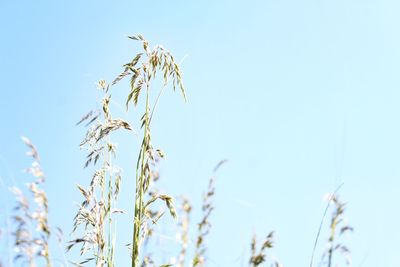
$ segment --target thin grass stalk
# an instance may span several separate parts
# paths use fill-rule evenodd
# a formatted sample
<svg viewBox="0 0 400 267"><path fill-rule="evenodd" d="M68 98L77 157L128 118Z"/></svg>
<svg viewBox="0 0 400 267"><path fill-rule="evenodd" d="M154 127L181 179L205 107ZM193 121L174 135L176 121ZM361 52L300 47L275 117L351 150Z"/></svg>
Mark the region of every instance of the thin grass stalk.
<svg viewBox="0 0 400 267"><path fill-rule="evenodd" d="M345 258L347 265L350 265L350 249L339 240L337 240L340 236L348 232L352 232L354 228L344 223L344 215L346 204L340 201L339 197L335 194L332 199L335 205L335 209L332 216L330 228L331 230L331 234L329 238L329 242L330 244L328 252L328 267L333 266L333 257L334 251L338 250L342 253Z"/></svg>
<svg viewBox="0 0 400 267"><path fill-rule="evenodd" d="M108 267L112 267L114 264L114 251L115 243L116 242L112 241L116 239L116 232L113 232L112 228L113 222L111 211L113 210L113 176L111 171L112 169L112 147L110 139L109 135L107 138L107 145L108 151L106 161L110 170L108 177L107 201L108 221L108 241L107 248L108 246L107 257L107 265Z"/></svg>
<svg viewBox="0 0 400 267"><path fill-rule="evenodd" d="M332 259L333 253L334 240L335 236L336 226L337 223L335 218L332 218L331 227L331 234L329 238L330 248L329 246L328 253L328 267L331 267L332 265L333 257Z"/></svg>
<svg viewBox="0 0 400 267"><path fill-rule="evenodd" d="M48 204L46 192L41 187L45 181L45 175L41 168L39 155L35 147L27 137L22 137L22 139L25 144L30 150L27 155L33 157L33 163L26 171L36 178L35 181L28 183L27 186L33 199L33 204L18 187L10 188L17 200L17 204L14 210L15 212L13 218L17 226L14 232L12 233L15 237L15 246L17 253L15 260L20 259L26 261L30 267L36 266L36 258L43 258L46 267L52 267L49 245L49 240L51 232L48 222ZM35 226L35 232L33 229Z"/></svg>
<svg viewBox="0 0 400 267"><path fill-rule="evenodd" d="M124 65L125 69L112 83L115 84L125 77L130 76L131 91L128 95L126 103L127 108L131 101L137 106L140 93L143 89L145 92L145 109L141 121L143 132L143 136L137 160L136 169L136 184L134 202L134 218L132 240L132 256L131 267L138 267L140 262L140 249L142 241L146 239L146 230L148 221L155 222L154 218L149 217L148 213L151 204L158 199L164 201L172 216L176 218L176 212L173 203L172 197L164 194L156 194L146 201L145 196L149 190L151 182L154 178L150 168L151 163L154 162L156 155L163 157L163 153L159 150L154 150L151 142L150 123L161 94L170 79L172 80L173 88L179 86L184 99L185 97L185 91L182 81L182 76L179 66L175 62L171 53L161 46L156 46L152 49L149 49L148 43L141 34L128 37L142 43L144 52L138 54L128 63ZM154 80L157 72L163 72L164 84L156 100L152 111L150 104L150 85L152 80Z"/></svg>
<svg viewBox="0 0 400 267"><path fill-rule="evenodd" d="M344 213L346 204L340 201L338 196L334 194L327 194L326 199L334 204L334 208L331 217L331 221L329 227L330 232L327 244L328 248L326 252L323 256L321 262L324 263L324 259L327 254L327 267L333 267L335 258L334 256L336 251L338 251L343 255L347 265L350 265L351 260L350 255L350 249L340 240L340 236L348 232L352 232L353 228L345 223Z"/></svg>
<svg viewBox="0 0 400 267"><path fill-rule="evenodd" d="M145 167L145 153L148 149L149 137L149 94L148 85L146 85L146 98L144 126L144 133L141 151L139 155L138 162L140 161L140 173L138 167L136 172L138 176L137 181L135 208L134 219L133 245L132 266L133 267L139 266L140 240L141 225L143 214L143 207L144 203L143 199L144 191Z"/></svg>
<svg viewBox="0 0 400 267"><path fill-rule="evenodd" d="M182 202L181 210L180 223L180 236L181 249L178 258L178 266L180 267L184 267L186 262L187 255L187 251L189 240L189 233L190 217L190 213L192 208L189 201L186 197L183 197Z"/></svg>
<svg viewBox="0 0 400 267"><path fill-rule="evenodd" d="M320 222L317 233L315 239L311 257L310 262L310 267L312 267L313 266L315 253L317 246L318 242L321 232L323 224L331 203L331 199L329 199ZM329 196L331 198L335 195L336 195L343 185L343 183L342 183L335 189L334 193Z"/></svg>
<svg viewBox="0 0 400 267"><path fill-rule="evenodd" d="M209 180L207 192L204 194L203 198L202 213L203 213L201 221L198 224L198 234L196 239L195 254L192 262L193 266L204 266L206 261L206 256L205 258L206 251L206 247L204 243L206 237L209 233L211 228L211 224L209 219L214 209L213 203L213 199L215 194L215 189L216 173L221 166L227 162L227 160L221 160L215 167L213 171L213 175L211 176Z"/></svg>
<svg viewBox="0 0 400 267"><path fill-rule="evenodd" d="M89 112L88 115L84 116L78 124L89 119L87 126L91 125L81 145L89 150L85 167L92 163L96 164L101 158L102 162L102 166L96 170L88 189L78 185L78 188L85 199L79 207L79 211L75 217L73 231L74 233L79 226L84 226L84 232L82 236L69 242L68 250L78 244L82 243L81 254L82 255L91 249L93 256L75 264L81 265L93 260L97 267L104 266L113 267L115 264L114 254L115 256L116 231L113 227L115 213L122 213L124 212L115 208L120 186L121 176L117 167L113 165L112 156L116 157L115 146L111 141L110 134L115 131L121 129L132 130L129 124L124 120L112 118L109 107L111 96L108 92L110 87L103 80L98 83L104 93L102 110L98 112Z"/></svg>

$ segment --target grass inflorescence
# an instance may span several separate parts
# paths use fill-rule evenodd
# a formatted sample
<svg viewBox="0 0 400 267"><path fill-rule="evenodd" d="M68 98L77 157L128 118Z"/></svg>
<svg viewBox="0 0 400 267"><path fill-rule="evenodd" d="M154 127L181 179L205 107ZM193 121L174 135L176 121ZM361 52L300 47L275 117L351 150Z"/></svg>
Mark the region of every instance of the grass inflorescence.
<svg viewBox="0 0 400 267"><path fill-rule="evenodd" d="M208 244L206 240L211 232L211 218L215 208L214 203L216 188L216 172L227 160L220 161L214 169L203 197L201 209L201 219L195 228L196 236L191 236L191 213L193 208L188 198L182 197L179 207L176 211L173 197L157 188L156 183L159 179L158 164L165 157L165 153L153 144L152 120L163 92L170 85L174 91L178 88L185 101L186 96L181 69L170 52L161 45L150 47L148 42L141 34L128 37L140 43L142 51L138 53L127 63L123 65L123 71L109 84L103 80L99 81L98 86L103 95L100 109L90 111L77 124L86 126L87 132L79 147L86 151L85 167L94 168L88 185L77 184L77 188L82 197L73 220L72 237L66 247L67 251L79 246L79 259L71 262L76 266L116 267L117 236L118 230L116 222L118 214L127 213L118 208L118 200L122 187L122 169L115 164L117 159L117 145L112 141L115 131L133 132L133 124L123 119L113 117L111 106L111 89L124 79L129 79L129 91L125 100L127 112L132 103L141 115L135 136L140 137L135 166L134 182L136 188L126 191L131 194L133 215L131 223L131 234L130 253L125 256L124 262L130 262L131 267L205 266L209 264L207 257ZM48 200L44 189L45 177L40 164L40 158L35 146L26 138L22 138L29 150L28 155L33 158L33 164L26 170L36 179L27 184L29 195L16 186L11 189L17 200L12 218L16 224L12 232L16 250L14 259L29 267L42 266L50 267L55 265L51 257L49 241L52 234L58 235L61 243L62 230L51 231L48 221ZM345 205L336 194L330 194L328 200L333 206L326 251L323 255L320 266L331 267L342 259L336 257L339 251L343 255L346 264L350 265L350 250L342 239L342 235L354 230L346 222L344 217ZM158 264L159 248L152 254L144 250L154 236L155 226L166 211L174 218L180 217L175 221L177 228L177 244L175 257L171 257L170 262L162 265ZM260 240L254 235L250 245L250 255L248 262L249 267L263 266L283 266L270 253L275 241L274 232L270 232L264 239ZM154 81L162 81L161 85L155 93ZM313 255L317 245L315 241Z"/></svg>
<svg viewBox="0 0 400 267"><path fill-rule="evenodd" d="M262 244L258 249L257 243L258 243L256 234L253 236L251 244L251 256L249 262L250 267L255 267L263 264L264 263L268 263L272 266L279 267L281 266L279 262L271 256L267 256L267 251L272 248L273 248L274 244L274 232L270 232L267 236L262 243Z"/></svg>
<svg viewBox="0 0 400 267"><path fill-rule="evenodd" d="M349 265L351 264L351 259L350 250L348 246L343 243L343 239L340 238L349 232L353 232L353 228L348 224L344 215L346 204L342 202L337 194L328 194L325 198L333 204L333 209L330 220L329 228L330 234L327 243L327 248L322 258L322 262L326 264L329 267L333 266L334 260L334 255L337 251L343 256L346 264Z"/></svg>
<svg viewBox="0 0 400 267"><path fill-rule="evenodd" d="M124 65L124 70L113 82L114 85L124 78L130 77L130 91L126 100L127 110L131 101L136 107L139 101L139 96L142 92L145 96L144 109L140 124L143 131L141 146L138 154L136 168L136 183L134 207L133 237L132 240L132 258L131 267L137 267L140 263L140 247L146 237L146 231L144 231L148 223L157 219L149 216L150 205L157 200L164 201L172 217L176 217L176 213L171 196L164 194L155 194L148 199L145 199L154 176L151 167L157 157L163 158L165 153L160 150L153 147L151 131L151 122L160 97L164 89L171 80L173 88L179 87L184 99L186 99L182 78L182 73L172 54L162 46L158 45L151 49L148 42L142 35L139 34L128 38L141 42L143 48L143 52L138 54L128 63ZM163 76L163 85L159 92L158 96L153 102L150 96L151 85L159 71Z"/></svg>
<svg viewBox="0 0 400 267"><path fill-rule="evenodd" d="M48 222L48 202L46 193L42 187L45 181L45 175L41 167L39 154L36 148L28 138L22 136L22 140L29 149L27 155L33 158L32 165L25 170L35 178L35 180L26 184L31 197L26 196L24 192L19 187L15 186L10 189L16 198L16 204L14 210L13 218L16 227L13 232L16 254L13 261L19 261L31 267L40 265L48 267L52 266L50 255L49 241L51 232Z"/></svg>
<svg viewBox="0 0 400 267"><path fill-rule="evenodd" d="M87 187L77 185L78 188L84 199L78 206L78 211L74 219L73 233L77 232L78 228L82 228L82 232L79 237L70 241L67 250L68 250L81 243L80 255L86 254L90 250L92 255L74 264L81 265L91 261L95 261L97 266L114 266L115 262L115 254L116 230L114 229L115 221L114 215L124 211L118 209L116 204L121 186L121 169L114 165L112 160L116 155L116 145L112 143L110 137L111 133L119 129L132 130L128 122L121 119L114 119L111 114L109 106L111 98L109 91L109 86L103 79L98 84L100 89L104 92L104 96L102 100L102 109L95 112L91 111L85 116L81 120L78 124L88 121L86 125L88 129L85 137L80 146L88 151L85 167L88 167L92 162L96 167L98 162L102 164L95 170L90 183Z"/></svg>

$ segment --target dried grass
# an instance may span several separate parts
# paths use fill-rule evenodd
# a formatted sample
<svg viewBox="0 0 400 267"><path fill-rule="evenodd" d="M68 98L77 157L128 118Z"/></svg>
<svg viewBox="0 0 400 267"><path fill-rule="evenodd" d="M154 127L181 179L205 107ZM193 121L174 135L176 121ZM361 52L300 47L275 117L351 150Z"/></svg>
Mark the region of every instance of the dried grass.
<svg viewBox="0 0 400 267"><path fill-rule="evenodd" d="M195 253L193 261L193 266L204 266L206 261L206 247L204 243L206 236L210 233L211 225L209 219L214 209L213 203L213 199L215 192L215 184L216 178L215 174L222 165L228 161L226 160L222 160L214 167L213 174L209 180L208 188L206 193L204 194L203 199L202 211L203 213L202 218L198 226L198 235L196 240L196 244Z"/></svg>
<svg viewBox="0 0 400 267"><path fill-rule="evenodd" d="M157 106L160 95L171 79L173 90L178 86L185 100L186 99L184 86L182 80L182 74L179 67L171 53L163 47L159 45L150 50L148 42L142 35L139 34L128 38L141 42L143 49L143 53L139 53L128 63L124 65L124 71L113 81L113 85L117 84L120 80L126 77L130 77L130 91L126 100L126 104L127 110L131 100L136 107L139 100L139 96L144 90L145 98L145 107L141 121L141 127L143 130L143 136L137 161L136 174L136 186L133 235L132 244L132 267L139 267L140 257L140 249L141 245L146 238L146 229L149 222L153 222L156 218L148 216L150 214L148 210L151 204L158 199L164 201L172 216L176 218L176 212L173 203L172 197L164 194L153 195L149 200L145 199L147 193L150 189L151 182L154 178L151 170L150 165L154 163L156 157L164 158L164 154L161 150L153 148L151 132L151 121ZM151 83L155 78L158 72L162 72L164 84L152 107L150 96Z"/></svg>
<svg viewBox="0 0 400 267"><path fill-rule="evenodd" d="M78 206L78 211L74 219L73 233L77 233L78 228L81 228L83 232L76 238L70 241L67 250L71 249L81 243L80 256L90 251L92 255L78 262L73 263L79 267L91 261L95 261L96 266L114 266L115 262L115 255L116 231L114 230L115 220L115 214L125 213L122 210L118 209L116 203L119 195L122 173L121 169L112 163L112 159L116 156L116 145L111 142L111 133L121 129L132 131L132 129L128 122L121 119L114 119L110 113L109 104L112 96L108 93L109 85L102 79L99 83L99 88L103 90L104 94L102 102L103 105L101 111L91 111L80 120L78 124L88 121L89 122L85 125L89 127L85 137L79 146L87 150L87 159L84 167L88 167L92 162L95 167L100 160L102 164L97 168L92 176L90 184L86 187L77 184L77 186L84 199Z"/></svg>
<svg viewBox="0 0 400 267"><path fill-rule="evenodd" d="M180 220L178 226L179 224L178 238L179 242L181 245L180 254L179 252L177 266L182 267L184 267L186 262L187 257L187 253L189 242L189 235L190 219L190 215L192 208L189 201L187 197L182 197L182 201L180 209Z"/></svg>
<svg viewBox="0 0 400 267"><path fill-rule="evenodd" d="M350 249L343 242L342 236L354 230L351 226L346 223L346 219L344 215L346 204L340 200L338 195L334 194L330 194L326 196L327 200L333 204L333 209L330 221L329 228L330 234L327 243L327 248L324 254L323 254L321 262L329 267L333 266L335 252L339 252L343 257L345 261L346 265L351 265L351 260Z"/></svg>
<svg viewBox="0 0 400 267"><path fill-rule="evenodd" d="M14 244L16 251L14 261L20 261L32 267L37 265L43 258L46 267L50 267L51 265L49 246L49 240L51 232L48 222L48 204L46 192L41 188L45 181L45 175L41 167L39 154L36 148L28 138L22 136L22 140L29 149L27 155L33 158L32 165L25 170L32 175L35 179L34 181L26 184L32 198L33 202L26 196L21 189L15 186L11 188L11 192L16 196L16 204L14 208L14 214L12 218L16 224L16 229L12 232L15 239Z"/></svg>
<svg viewBox="0 0 400 267"><path fill-rule="evenodd" d="M148 42L142 35L128 37L141 43L143 52L136 54L132 60L123 66L123 70L110 85L103 80L99 81L99 88L103 91L102 108L98 110L91 110L76 125L86 124L87 132L80 146L87 151L84 167L93 165L95 169L88 186L76 185L82 196L74 221L72 232L76 237L69 241L67 251L80 244L80 259L72 264L79 266L89 265L115 267L115 258L117 231L116 226L116 214L125 213L118 208L117 201L121 188L122 170L112 162L116 157L116 146L111 140L113 132L122 130L133 131L133 127L125 120L113 117L110 110L111 86L117 85L122 79L130 78L130 89L126 99L126 109L132 103L137 107L142 94L144 107L138 128L141 134L141 143L136 164L134 207L133 232L130 257L132 267L168 267L174 264L158 265L150 253L142 253L141 249L146 246L154 234L154 228L164 214L164 210L153 204L160 201L173 218L178 218L173 198L169 195L159 191L155 185L159 177L157 163L164 158L164 151L153 146L151 131L151 123L161 96L168 84L172 85L173 90L179 89L184 99L186 99L181 70L171 53L160 45L150 48ZM48 203L46 194L42 187L45 181L45 176L40 165L40 157L35 147L28 139L23 137L23 141L29 149L28 156L33 157L33 164L26 171L35 177L35 181L27 184L29 198L18 186L11 189L17 199L13 217L16 227L13 232L16 250L15 260L31 267L38 266L52 267L50 254L49 241L52 232L48 222ZM205 266L207 262L207 248L206 239L211 230L210 218L214 210L214 203L216 172L227 160L223 160L217 164L209 181L207 190L203 197L201 221L197 224L197 235L192 243L190 236L190 217L192 208L188 199L183 197L179 212L178 229L179 252L175 266L183 267L187 265L189 256L193 256L190 266ZM341 238L343 234L354 230L347 225L344 218L345 204L341 202L336 194L331 194L328 200L334 204L329 227L330 234L327 242L328 246L321 260L321 265L332 267L337 252L343 255L347 265L350 265L350 251ZM254 234L251 244L251 254L248 263L251 267L266 265L278 267L282 265L269 253L274 245L274 232L270 232L261 243ZM160 72L163 78L163 83L155 99L151 99L152 83ZM63 243L61 228L54 233L58 236L59 243ZM194 253L189 255L189 246L194 243ZM319 229L314 249L315 249L320 231Z"/></svg>
<svg viewBox="0 0 400 267"><path fill-rule="evenodd" d="M269 263L270 265L271 266L280 267L281 265L278 261L271 256L267 256L267 251L273 248L274 242L274 232L270 232L265 239L262 244L260 248L257 248L257 237L258 236L254 235L251 243L251 256L249 262L250 267L255 267L263 264L264 263Z"/></svg>

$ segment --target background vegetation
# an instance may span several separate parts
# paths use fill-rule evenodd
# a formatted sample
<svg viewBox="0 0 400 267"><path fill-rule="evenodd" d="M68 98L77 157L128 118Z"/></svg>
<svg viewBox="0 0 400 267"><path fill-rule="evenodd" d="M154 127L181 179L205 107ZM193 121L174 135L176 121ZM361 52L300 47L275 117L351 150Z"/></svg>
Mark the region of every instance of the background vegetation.
<svg viewBox="0 0 400 267"><path fill-rule="evenodd" d="M191 205L187 198L182 197L181 210L182 215L177 235L177 245L180 249L178 256L171 255L166 263L158 263L159 244L155 244L152 251L143 255L142 249L146 247L158 230L160 222L166 210L154 205L157 201L162 201L173 219L179 219L173 197L158 190L154 184L161 178L157 168L159 161L165 158L165 153L160 149L153 146L151 130L151 123L161 96L170 83L174 91L178 87L185 101L186 95L182 77L182 73L172 54L161 45L150 47L148 41L140 34L128 38L140 42L143 51L135 55L132 60L123 65L124 69L114 80L111 85L103 80L99 81L98 88L103 91L102 106L100 110L91 110L76 125L84 124L88 129L85 137L79 146L88 152L84 166L88 167L93 164L95 170L88 186L76 185L83 198L74 220L71 235L76 237L64 244L63 239L63 230L56 228L59 246L69 252L75 246L80 246L79 261L67 261L64 254L62 266L68 266L68 262L76 266L83 266L91 264L98 266L116 266L117 237L118 231L116 214L127 213L117 207L117 203L122 181L122 170L113 163L117 154L117 145L111 141L111 134L121 129L133 131L131 124L123 119L115 119L111 114L110 106L112 87L124 79L129 79L129 92L126 99L127 111L131 103L137 107L142 98L144 110L138 123L142 139L136 163L135 191L129 189L134 209L132 223L132 242L126 245L128 249L124 261L131 260L131 267L146 266L204 266L207 262L207 250L206 239L211 230L210 218L214 210L213 201L215 190L215 176L211 177L203 199L201 220L197 224L197 234L195 238L189 236ZM46 193L41 187L46 178L40 164L39 152L29 139L23 136L22 140L29 149L27 155L32 157L34 161L27 170L36 180L27 184L31 196L26 196L20 188L16 186L10 189L17 199L10 219L6 218L7 224L4 232L9 243L12 238L15 255L8 255L8 265L20 264L24 266L52 266L61 259L53 258L50 249L50 238L53 231L48 222L49 205ZM348 266L351 262L349 248L336 239L340 236L354 229L344 222L345 203L340 202L335 192L327 197L327 212L331 201L335 205L330 224L330 233L325 251L320 264L325 264L330 267L334 264L335 254L340 253L344 255ZM274 232L270 232L260 246L256 235L252 238L248 266L258 266L262 264L269 264L277 267L281 265L276 258L267 254L268 250L274 247ZM156 75L162 75L162 85L154 100L153 83L158 80ZM214 175L226 161L222 159L214 169ZM319 229L310 265L313 265L314 254L321 228ZM189 249L192 245L194 253L190 254Z"/></svg>
<svg viewBox="0 0 400 267"><path fill-rule="evenodd" d="M170 263L173 256L178 263L186 250L186 265L205 249L206 266L245 266L256 260L264 242L273 229L274 249L265 251L268 259L276 259L288 266L309 263L321 221L323 222L314 254L314 264L318 264L326 251L324 262L328 265L330 239L351 249L351 257L356 265L396 266L397 223L396 206L399 143L396 116L398 111L397 44L398 4L392 1L314 2L224 2L153 6L149 3L132 4L127 1L118 6L100 2L19 4L3 1L0 10L5 38L1 45L1 65L3 105L0 119L7 130L2 131L1 146L1 226L3 230L1 252L3 264L12 265L14 236L9 234L17 229L13 221L15 201L8 188L18 187L27 196L35 218L41 220L38 234L40 251L45 251L46 229L50 231L49 257L55 265L64 262L65 247L86 236L100 243L100 249L88 247L84 257L79 257L81 241L65 255L67 261L84 261L99 252L89 264L115 261L117 266L126 266L133 240L135 203L141 218L157 218L160 210L165 212L157 222L136 220L149 238L142 237L141 261L147 256L158 265ZM130 92L130 75L113 86L113 79L125 71L124 63L131 63L137 53L143 52L142 44L122 37L140 29L150 39L149 50L160 42L170 49L183 74L188 102L181 101L179 85L175 94L171 82L163 92L149 127L141 128L141 119L146 110L145 90L140 93L138 104L135 108L133 93L127 114L125 103ZM327 202L321 201L323 195L340 187L341 201L350 203L345 211L356 231L346 240L339 232L346 223L335 217L335 204L322 219ZM29 159L24 159L20 134L30 137L41 153L40 166L47 178L24 176L18 171L30 165ZM208 213L202 210L202 192L208 192L208 176L216 176L211 202L215 209L208 218L213 226L204 239L199 239L197 226ZM76 217L81 223L73 234L74 216L80 213L82 207L96 211L97 229L84 229L84 216ZM85 132L98 123L105 127L97 144L92 140L79 147ZM152 109L163 83L163 74L160 70L151 84L149 98ZM98 120L85 127L92 117L74 128L74 124L90 109ZM95 151L89 165L84 169L88 154L102 147L109 155L96 158ZM143 184L143 198L136 201L136 184ZM158 181L145 193L148 177L159 177ZM145 155L139 165L139 183L135 180L137 156ZM214 175L211 169L222 159L229 159ZM63 230L63 243L58 243L56 225ZM153 149L140 153L144 138ZM335 263L345 259L345 254L334 254ZM258 237L253 250L251 238L256 233ZM175 211L179 216L175 221L170 215ZM40 262L46 262L47 253L43 253ZM182 240L187 240L186 248L180 247ZM202 227L201 232L208 233L208 227ZM18 216L26 215L21 207ZM93 90L102 79L98 91ZM143 208L150 199L149 209Z"/></svg>

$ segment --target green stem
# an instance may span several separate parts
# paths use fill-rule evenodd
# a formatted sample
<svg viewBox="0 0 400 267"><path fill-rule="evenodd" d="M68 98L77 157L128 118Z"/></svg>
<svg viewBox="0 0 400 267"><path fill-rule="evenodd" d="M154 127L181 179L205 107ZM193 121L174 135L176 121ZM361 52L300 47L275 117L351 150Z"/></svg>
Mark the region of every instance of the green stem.
<svg viewBox="0 0 400 267"><path fill-rule="evenodd" d="M144 135L140 153L139 152L138 163L141 162L140 167L140 175L139 172L139 164L137 165L136 176L136 197L135 206L134 225L134 229L132 245L132 267L138 267L139 265L140 236L141 229L141 225L143 214L143 209L144 203L143 199L144 191L145 159L148 148L149 120L149 88L147 84L146 89L146 101L145 112Z"/></svg>
<svg viewBox="0 0 400 267"><path fill-rule="evenodd" d="M112 184L112 156L110 150L108 146L108 159L109 173L108 198L108 246L107 265L110 267L114 266L113 265L113 253L112 234L112 219L111 215L112 205L112 189L113 191ZM110 139L109 137L107 141L109 145L110 143Z"/></svg>
<svg viewBox="0 0 400 267"><path fill-rule="evenodd" d="M333 256L333 249L335 233L336 226L337 222L336 223L336 218L334 218L331 225L331 235L329 241L330 239L330 247L328 251L328 267L330 267L332 266Z"/></svg>
<svg viewBox="0 0 400 267"><path fill-rule="evenodd" d="M48 243L48 237L46 241L47 245L46 243L45 247L46 245L45 250L46 267L51 267L52 265L50 259L50 257L48 245L47 241Z"/></svg>

